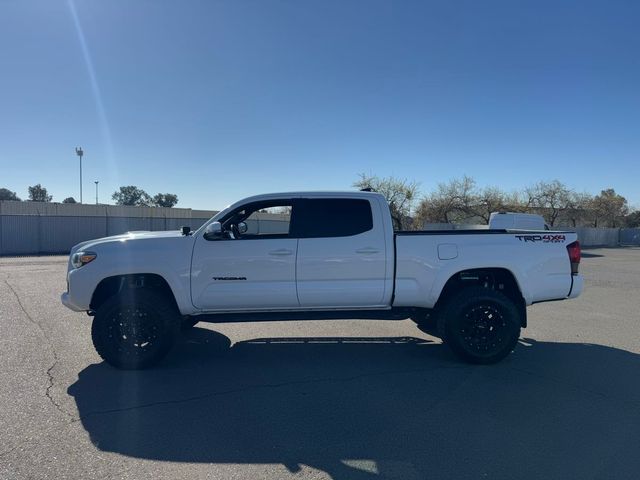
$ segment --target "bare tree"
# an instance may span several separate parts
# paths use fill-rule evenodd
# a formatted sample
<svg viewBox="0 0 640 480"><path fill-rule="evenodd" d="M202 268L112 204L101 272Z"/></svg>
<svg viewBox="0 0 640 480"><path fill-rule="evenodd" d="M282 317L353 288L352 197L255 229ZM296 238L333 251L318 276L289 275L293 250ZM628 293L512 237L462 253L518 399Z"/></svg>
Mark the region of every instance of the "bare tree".
<svg viewBox="0 0 640 480"><path fill-rule="evenodd" d="M471 177L465 176L461 179L455 179L451 180L447 183L442 183L438 184L436 191L431 193L420 202L416 211L416 217L420 222L447 223L461 222L472 218L476 215L474 210L477 202L475 182Z"/></svg>
<svg viewBox="0 0 640 480"><path fill-rule="evenodd" d="M488 224L490 219L491 213L496 212L506 212L523 211L524 207L516 193L507 193L497 187L486 187L474 195L474 204L472 211L476 217L481 219Z"/></svg>
<svg viewBox="0 0 640 480"><path fill-rule="evenodd" d="M526 189L525 193L527 197L527 206L535 210L539 213L544 216L549 226L554 226L562 212L567 209L571 201L572 191L557 179L550 182L542 181Z"/></svg>
<svg viewBox="0 0 640 480"><path fill-rule="evenodd" d="M592 212L593 196L587 193L571 192L565 211L562 216L570 226L575 227L589 223L593 217Z"/></svg>
<svg viewBox="0 0 640 480"><path fill-rule="evenodd" d="M453 223L479 222L489 223L491 212L531 212L541 214L549 226L567 225L573 227L584 225L616 227L627 224L636 224L639 214L628 215L629 209L626 199L611 189L602 190L600 194L594 197L586 192L576 192L558 180L548 181L541 181L519 192L506 192L498 187L492 186L478 188L474 179L467 176L438 184L436 189L424 197L414 210L413 205L418 192L417 183L393 178L380 178L376 176L362 174L360 180L353 185L362 188L371 188L383 194L389 202L395 229L421 228L424 223ZM409 218L413 212L414 219Z"/></svg>
<svg viewBox="0 0 640 480"><path fill-rule="evenodd" d="M374 175L367 175L362 173L359 180L353 183L354 187L362 189L368 188L383 195L389 204L391 215L395 229L400 230L404 230L412 228L412 221L411 216L415 200L418 194L419 183L393 177L382 178Z"/></svg>

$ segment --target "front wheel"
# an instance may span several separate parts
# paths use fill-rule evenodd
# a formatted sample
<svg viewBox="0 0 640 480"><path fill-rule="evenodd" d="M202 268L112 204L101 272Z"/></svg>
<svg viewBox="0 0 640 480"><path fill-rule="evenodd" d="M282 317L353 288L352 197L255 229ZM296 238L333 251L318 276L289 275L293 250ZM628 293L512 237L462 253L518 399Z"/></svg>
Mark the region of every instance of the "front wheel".
<svg viewBox="0 0 640 480"><path fill-rule="evenodd" d="M482 287L469 287L450 297L443 306L441 313L442 324L440 329L443 333L444 340L457 356L470 363L481 364L490 364L498 362L508 355L516 346L520 333L521 321L520 314L515 302L500 292Z"/></svg>
<svg viewBox="0 0 640 480"><path fill-rule="evenodd" d="M108 363L117 368L124 369L141 369L150 367L156 364L168 353L179 333L180 327L180 317L174 304L155 292L141 289L125 291L108 299L98 308L92 324L92 339L97 353Z"/></svg>

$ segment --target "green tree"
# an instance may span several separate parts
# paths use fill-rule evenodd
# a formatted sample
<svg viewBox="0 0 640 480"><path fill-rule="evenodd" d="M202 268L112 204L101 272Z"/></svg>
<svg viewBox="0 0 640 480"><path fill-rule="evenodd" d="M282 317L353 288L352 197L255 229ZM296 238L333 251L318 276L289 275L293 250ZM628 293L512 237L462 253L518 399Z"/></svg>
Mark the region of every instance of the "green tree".
<svg viewBox="0 0 640 480"><path fill-rule="evenodd" d="M114 192L111 198L115 201L117 205L132 206L148 206L152 204L152 199L144 190L132 185L130 186L121 186L118 191Z"/></svg>
<svg viewBox="0 0 640 480"><path fill-rule="evenodd" d="M636 228L640 227L640 209L629 214L625 217L625 226L629 228Z"/></svg>
<svg viewBox="0 0 640 480"><path fill-rule="evenodd" d="M383 195L387 201L389 205L394 228L400 230L405 230L411 228L412 224L411 215L414 203L417 197L419 184L415 182L410 182L405 179L400 179L393 177L382 178L374 175L367 175L363 173L353 186L362 189L370 189Z"/></svg>
<svg viewBox="0 0 640 480"><path fill-rule="evenodd" d="M72 197L66 197L62 202L62 203L67 204L75 204L77 203L75 199Z"/></svg>
<svg viewBox="0 0 640 480"><path fill-rule="evenodd" d="M29 196L29 200L35 202L51 202L53 197L48 194L47 189L41 186L41 184L36 184L36 185L28 187Z"/></svg>
<svg viewBox="0 0 640 480"><path fill-rule="evenodd" d="M17 198L16 192L14 192L6 188L0 188L0 200L8 200L19 201L21 200L18 196Z"/></svg>
<svg viewBox="0 0 640 480"><path fill-rule="evenodd" d="M170 208L175 206L178 202L178 195L168 193L164 194L158 193L153 197L152 201L154 206L161 207L166 207Z"/></svg>
<svg viewBox="0 0 640 480"><path fill-rule="evenodd" d="M629 211L626 198L617 194L614 189L610 188L601 191L601 193L593 198L592 207L594 218L593 227L620 227L624 222L624 218Z"/></svg>

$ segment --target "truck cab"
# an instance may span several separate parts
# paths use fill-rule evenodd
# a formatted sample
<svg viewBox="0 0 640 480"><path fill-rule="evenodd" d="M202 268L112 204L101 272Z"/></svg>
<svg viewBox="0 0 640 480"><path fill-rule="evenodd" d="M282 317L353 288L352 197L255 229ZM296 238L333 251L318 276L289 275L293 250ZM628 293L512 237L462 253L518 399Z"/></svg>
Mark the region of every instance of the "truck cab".
<svg viewBox="0 0 640 480"><path fill-rule="evenodd" d="M192 277L191 296L195 308L208 311L291 309L376 308L389 307L392 286L393 236L390 223L381 210L379 203L385 199L377 194L356 194L339 198L328 194L307 194L303 197L290 195L251 199L222 212L195 234L192 262L199 274ZM272 213L279 221L260 219L259 213Z"/></svg>

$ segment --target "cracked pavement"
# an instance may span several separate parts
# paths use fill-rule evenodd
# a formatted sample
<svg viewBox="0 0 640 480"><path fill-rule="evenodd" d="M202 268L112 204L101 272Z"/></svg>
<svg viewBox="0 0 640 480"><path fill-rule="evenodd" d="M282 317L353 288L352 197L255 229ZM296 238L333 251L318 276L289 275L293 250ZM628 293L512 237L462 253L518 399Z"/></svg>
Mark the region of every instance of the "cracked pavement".
<svg viewBox="0 0 640 480"><path fill-rule="evenodd" d="M0 258L0 479L71 478L319 479L432 478L635 478L640 467L640 299L640 249L601 249L589 251L581 266L587 281L585 294L578 300L537 305L529 309L529 323L517 351L498 366L470 366L458 363L438 341L419 331L411 321L331 321L201 324L184 336L161 367L141 372L119 372L102 363L90 343L90 317L64 309L58 298L65 285L66 257Z"/></svg>

